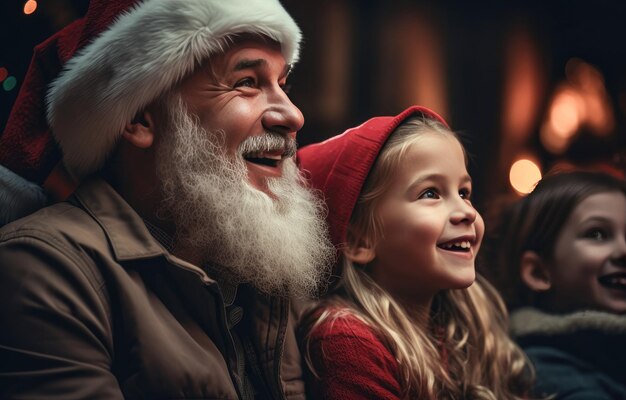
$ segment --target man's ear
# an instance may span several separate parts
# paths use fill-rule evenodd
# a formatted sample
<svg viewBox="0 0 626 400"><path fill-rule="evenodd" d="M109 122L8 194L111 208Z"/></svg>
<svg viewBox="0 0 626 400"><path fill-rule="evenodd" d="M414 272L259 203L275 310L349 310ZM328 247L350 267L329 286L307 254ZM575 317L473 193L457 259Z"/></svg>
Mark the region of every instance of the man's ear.
<svg viewBox="0 0 626 400"><path fill-rule="evenodd" d="M155 136L155 124L153 116L150 111L140 111L130 123L126 124L122 133L123 138L135 146L142 149L146 149L152 146Z"/></svg>
<svg viewBox="0 0 626 400"><path fill-rule="evenodd" d="M346 246L343 250L344 254L348 260L358 264L365 265L369 263L374 259L376 254L373 246L365 241L360 239L356 245L350 245Z"/></svg>
<svg viewBox="0 0 626 400"><path fill-rule="evenodd" d="M551 274L545 261L534 251L525 251L522 255L520 265L520 276L523 282L534 292L543 292L548 290L552 287L551 278Z"/></svg>

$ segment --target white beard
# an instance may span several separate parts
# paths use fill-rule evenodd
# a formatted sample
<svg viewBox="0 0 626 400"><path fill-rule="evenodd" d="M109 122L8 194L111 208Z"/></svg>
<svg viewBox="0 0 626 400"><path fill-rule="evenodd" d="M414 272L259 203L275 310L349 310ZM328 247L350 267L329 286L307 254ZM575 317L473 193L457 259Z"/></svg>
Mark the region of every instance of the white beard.
<svg viewBox="0 0 626 400"><path fill-rule="evenodd" d="M250 283L263 293L301 297L314 295L327 278L336 253L327 235L324 204L302 185L302 179L292 158L283 160L283 177L268 179L268 186L275 199L253 187L248 180L244 157L226 155L223 132L209 133L189 115L180 99L176 97L168 103L169 122L157 152L157 173L161 183L163 202L159 213L171 219L176 227L176 242L200 252L203 263L211 263L220 276L234 283Z"/></svg>

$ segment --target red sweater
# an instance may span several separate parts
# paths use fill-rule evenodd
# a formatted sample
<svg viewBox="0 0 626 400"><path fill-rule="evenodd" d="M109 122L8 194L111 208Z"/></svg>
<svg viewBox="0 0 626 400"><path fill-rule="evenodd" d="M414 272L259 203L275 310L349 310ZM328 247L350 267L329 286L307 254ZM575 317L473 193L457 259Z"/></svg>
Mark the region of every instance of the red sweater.
<svg viewBox="0 0 626 400"><path fill-rule="evenodd" d="M312 362L319 379L310 374L307 382L309 395L316 399L339 399L343 400L364 399L400 399L399 368L396 359L371 328L355 317L347 315L332 321L327 320L312 330L310 337L310 354Z"/></svg>

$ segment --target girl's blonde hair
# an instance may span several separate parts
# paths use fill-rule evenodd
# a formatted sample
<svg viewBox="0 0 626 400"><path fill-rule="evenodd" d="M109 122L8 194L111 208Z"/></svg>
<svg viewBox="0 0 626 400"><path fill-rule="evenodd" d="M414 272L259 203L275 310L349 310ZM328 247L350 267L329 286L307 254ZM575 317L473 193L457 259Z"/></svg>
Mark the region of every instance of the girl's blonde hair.
<svg viewBox="0 0 626 400"><path fill-rule="evenodd" d="M403 397L410 398L453 399L516 399L528 392L530 367L523 353L507 334L508 316L505 305L493 287L479 275L471 287L461 290L445 290L436 295L432 303L427 332L413 321L407 310L371 279L367 265L355 265L343 256L343 269L340 282L333 290L303 321L303 328L310 327L309 332L326 320L332 321L348 314L355 316L371 327L383 340L398 361ZM408 149L426 133L457 136L442 124L430 119L412 117L399 126L387 141L369 175L351 217L347 235L348 247L364 241L371 245L382 239L382 224L377 215L377 206L390 181L391 176L401 162ZM312 369L311 360L306 350L306 361Z"/></svg>

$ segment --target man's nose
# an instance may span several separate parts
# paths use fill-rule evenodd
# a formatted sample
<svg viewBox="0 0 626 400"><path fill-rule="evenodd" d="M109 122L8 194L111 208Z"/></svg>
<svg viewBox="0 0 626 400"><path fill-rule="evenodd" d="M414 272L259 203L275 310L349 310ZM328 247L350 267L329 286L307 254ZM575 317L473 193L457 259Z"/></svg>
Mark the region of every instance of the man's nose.
<svg viewBox="0 0 626 400"><path fill-rule="evenodd" d="M285 92L279 86L268 95L268 108L264 113L262 123L267 130L295 137L296 132L301 129L304 123L304 118L302 112L291 101Z"/></svg>

